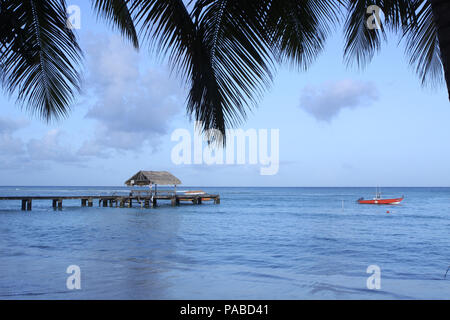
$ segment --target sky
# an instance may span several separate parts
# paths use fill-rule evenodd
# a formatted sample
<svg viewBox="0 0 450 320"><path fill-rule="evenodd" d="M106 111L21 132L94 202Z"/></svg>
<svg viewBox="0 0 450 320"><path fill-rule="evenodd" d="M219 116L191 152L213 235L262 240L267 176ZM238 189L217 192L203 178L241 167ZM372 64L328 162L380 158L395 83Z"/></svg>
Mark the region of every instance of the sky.
<svg viewBox="0 0 450 320"><path fill-rule="evenodd" d="M408 63L402 46L394 36L365 70L347 67L343 61L342 31L338 29L329 39L323 53L306 72L289 65L280 65L271 87L239 128L246 132L257 132L256 161L250 161L250 146L243 162L195 163L194 154L200 150L205 154L206 142L196 151L192 145L195 137L194 124L186 113L186 89L180 79L144 45L138 52L105 23L93 15L88 1L67 1L81 7L81 29L76 31L85 55L82 91L67 118L56 122L47 123L17 106L14 96L0 95L0 185L13 186L118 186L139 170L166 170L178 177L184 185L203 186L450 186L450 151L446 144L450 137L450 106L445 87L424 88ZM191 133L192 154L181 153L192 161L175 162L173 152L188 140L175 139L178 132ZM272 162L278 158L279 163L270 175L261 174L261 168L269 166L261 155L266 147L267 155L278 149L277 157L272 153Z"/></svg>

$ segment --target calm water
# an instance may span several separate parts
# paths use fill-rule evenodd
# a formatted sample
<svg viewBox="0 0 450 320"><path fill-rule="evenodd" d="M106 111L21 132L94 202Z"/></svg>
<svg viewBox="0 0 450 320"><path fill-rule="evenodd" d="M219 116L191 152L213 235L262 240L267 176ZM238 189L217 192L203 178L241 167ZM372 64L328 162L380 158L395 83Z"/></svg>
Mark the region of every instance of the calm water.
<svg viewBox="0 0 450 320"><path fill-rule="evenodd" d="M33 212L21 212L19 201L0 201L0 299L400 299L417 298L450 299L450 274L445 281L444 275L450 263L450 188L384 188L384 196L406 195L403 204L398 206L373 206L355 204L356 198L373 196L374 188L202 188L207 191L221 194L221 205L206 204L201 206L185 205L173 208L166 204L154 209L81 208L79 201L65 201L63 211L53 211L50 201L33 201ZM0 187L0 195L63 195L108 194L125 191L125 188L39 187ZM81 270L81 290L66 289L67 269L68 265L78 265ZM381 269L381 290L369 290L366 286L368 265L378 265Z"/></svg>

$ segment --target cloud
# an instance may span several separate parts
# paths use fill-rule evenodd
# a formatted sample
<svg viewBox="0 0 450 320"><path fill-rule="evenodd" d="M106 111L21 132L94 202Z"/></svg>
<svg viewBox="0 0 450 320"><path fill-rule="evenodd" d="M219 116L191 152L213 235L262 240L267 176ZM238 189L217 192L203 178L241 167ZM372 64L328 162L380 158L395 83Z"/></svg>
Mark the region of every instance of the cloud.
<svg viewBox="0 0 450 320"><path fill-rule="evenodd" d="M23 160L23 156L26 150L25 146L23 142L20 138L15 137L15 133L19 130L28 124L24 121L16 120L0 117L0 169L4 169L8 168L17 167Z"/></svg>
<svg viewBox="0 0 450 320"><path fill-rule="evenodd" d="M83 166L94 158L107 158L117 151L137 151L145 146L155 153L170 129L170 123L184 108L184 94L180 87L178 79L170 79L169 73L166 69L147 66L141 55L128 45L124 45L120 37L102 37L96 36L91 38L86 47L87 69L87 78L85 84L83 101L89 102L85 118L85 123L93 122L93 137L86 136L84 132L74 133L77 141L71 144L71 137L61 130L57 129L48 130L42 135L24 138L17 134L19 130L29 125L27 121L9 119L0 117L0 170L48 169L57 164Z"/></svg>
<svg viewBox="0 0 450 320"><path fill-rule="evenodd" d="M153 151L161 142L161 138L168 133L171 120L183 109L184 99L177 79L171 79L167 70L163 68L144 67L145 63L141 55L130 46L125 46L120 38L115 36L107 37L101 37L95 36L87 46L87 51L89 70L88 87L95 101L86 114L86 118L95 120L96 126L94 138L86 142L80 150L80 154L102 156L94 150L102 150L106 148L114 150L138 150L147 144Z"/></svg>
<svg viewBox="0 0 450 320"><path fill-rule="evenodd" d="M34 138L29 140L26 145L27 149L28 156L31 161L54 161L60 163L75 163L80 162L80 158L67 144L68 139L64 137L64 134L61 130L55 129L48 131L44 136L38 139Z"/></svg>
<svg viewBox="0 0 450 320"><path fill-rule="evenodd" d="M0 134L10 134L18 130L27 126L28 122L24 120L18 120L0 117Z"/></svg>
<svg viewBox="0 0 450 320"><path fill-rule="evenodd" d="M16 135L19 130L27 126L29 122L18 120L0 118L0 170L15 170L38 169L45 169L52 163L67 163L79 165L83 165L84 161L87 158L75 152L71 148L67 143L68 140L63 132L59 130L50 130L41 137L32 138L26 141Z"/></svg>
<svg viewBox="0 0 450 320"><path fill-rule="evenodd" d="M22 140L13 136L13 135L6 133L0 133L0 147L1 153L3 156L7 154L14 153L18 153L23 151L24 145Z"/></svg>
<svg viewBox="0 0 450 320"><path fill-rule="evenodd" d="M106 159L110 156L110 152L106 150L99 145L92 141L88 140L85 140L82 145L77 152L77 155L81 157L93 157Z"/></svg>
<svg viewBox="0 0 450 320"><path fill-rule="evenodd" d="M378 99L378 91L376 87L373 83L353 80L340 80L342 81L329 82L325 83L320 86L314 86L310 85L305 87L302 91L300 101L300 107L320 121L330 122L334 118L344 109L353 109L369 105Z"/></svg>

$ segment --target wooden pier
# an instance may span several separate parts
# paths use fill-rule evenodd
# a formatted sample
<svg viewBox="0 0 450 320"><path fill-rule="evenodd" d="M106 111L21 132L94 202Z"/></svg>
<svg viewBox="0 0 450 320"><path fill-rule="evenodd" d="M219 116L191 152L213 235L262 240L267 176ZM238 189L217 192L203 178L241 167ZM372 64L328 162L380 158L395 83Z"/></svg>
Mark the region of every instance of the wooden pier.
<svg viewBox="0 0 450 320"><path fill-rule="evenodd" d="M210 200L216 204L220 204L220 196L215 194L198 194L194 195L184 194L164 193L149 195L139 193L127 196L109 195L87 196L22 196L0 197L0 200L21 201L21 209L25 211L32 211L32 202L39 200L43 201L46 200L52 201L52 207L55 209L62 209L63 204L63 200L80 200L82 207L93 207L94 201L98 201L98 207L111 207L130 208L134 206L144 208L157 207L159 201L170 201L171 206L178 206L180 203L185 202L191 203L199 205Z"/></svg>
<svg viewBox="0 0 450 320"><path fill-rule="evenodd" d="M51 200L53 209L62 209L63 200L81 200L81 207L93 207L94 201L98 201L98 207L111 207L130 208L134 206L144 208L157 207L159 201L170 201L172 206L177 206L184 202L189 202L198 205L208 201L212 201L216 204L220 204L220 196L217 194L208 194L202 191L185 191L180 193L176 191L176 186L181 184L181 181L170 173L165 171L139 171L124 183L132 188L128 195L119 195L115 194L111 195L75 196L16 196L4 197L0 196L0 200L21 201L23 211L32 211L32 202L38 200ZM157 185L174 185L173 191L167 190L158 190ZM149 189L132 189L137 187L141 188L148 185Z"/></svg>

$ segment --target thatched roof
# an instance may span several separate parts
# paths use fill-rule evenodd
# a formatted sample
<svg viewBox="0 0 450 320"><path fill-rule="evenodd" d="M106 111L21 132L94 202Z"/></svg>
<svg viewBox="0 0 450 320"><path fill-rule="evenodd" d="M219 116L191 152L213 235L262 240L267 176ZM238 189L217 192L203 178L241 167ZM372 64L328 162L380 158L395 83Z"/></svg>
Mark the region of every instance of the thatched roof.
<svg viewBox="0 0 450 320"><path fill-rule="evenodd" d="M181 181L170 173L165 171L140 171L126 181L125 184L129 186L136 185L140 186L153 184L164 185L180 185ZM132 182L133 179L133 184Z"/></svg>

